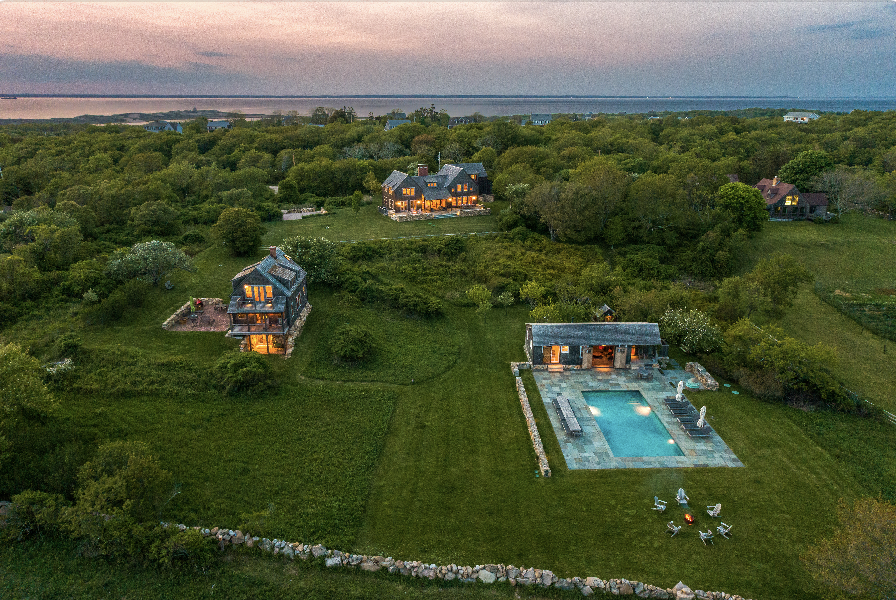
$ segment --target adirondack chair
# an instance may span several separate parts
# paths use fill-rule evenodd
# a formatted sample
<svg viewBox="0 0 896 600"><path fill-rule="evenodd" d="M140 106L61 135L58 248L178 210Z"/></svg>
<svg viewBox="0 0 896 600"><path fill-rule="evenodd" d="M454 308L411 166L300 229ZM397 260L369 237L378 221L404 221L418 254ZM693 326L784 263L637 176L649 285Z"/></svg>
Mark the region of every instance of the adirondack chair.
<svg viewBox="0 0 896 600"><path fill-rule="evenodd" d="M671 521L667 523L667 531L672 533L670 537L674 537L681 529L681 526L676 526L673 521Z"/></svg>
<svg viewBox="0 0 896 600"><path fill-rule="evenodd" d="M729 539L728 533L729 534L732 526L725 524L723 521L720 526L717 527L717 532L721 535L727 539Z"/></svg>
<svg viewBox="0 0 896 600"><path fill-rule="evenodd" d="M661 500L660 501L656 495L654 499L655 505L653 509L654 510L656 510L663 513L666 508L666 502Z"/></svg>
<svg viewBox="0 0 896 600"><path fill-rule="evenodd" d="M720 516L721 509L722 507L721 502L713 506L707 506L707 513L712 517L716 517Z"/></svg>

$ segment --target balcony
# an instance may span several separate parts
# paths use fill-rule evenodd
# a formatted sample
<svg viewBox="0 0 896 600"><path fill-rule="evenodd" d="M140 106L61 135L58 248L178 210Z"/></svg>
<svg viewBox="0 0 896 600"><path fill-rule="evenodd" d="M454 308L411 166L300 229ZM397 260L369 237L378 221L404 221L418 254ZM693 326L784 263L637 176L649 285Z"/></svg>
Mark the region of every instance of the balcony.
<svg viewBox="0 0 896 600"><path fill-rule="evenodd" d="M288 328L283 320L278 320L278 322L247 324L234 324L231 328L231 335L236 336L254 335L259 334L284 335L288 332Z"/></svg>
<svg viewBox="0 0 896 600"><path fill-rule="evenodd" d="M226 313L231 314L285 313L286 299L283 295L264 301L258 301L248 300L239 296L232 296Z"/></svg>

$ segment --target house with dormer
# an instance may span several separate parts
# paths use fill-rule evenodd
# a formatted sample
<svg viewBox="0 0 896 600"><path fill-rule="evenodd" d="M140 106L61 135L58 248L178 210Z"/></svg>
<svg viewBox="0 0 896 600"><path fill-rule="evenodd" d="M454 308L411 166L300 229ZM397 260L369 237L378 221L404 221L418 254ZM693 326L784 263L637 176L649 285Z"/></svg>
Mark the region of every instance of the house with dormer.
<svg viewBox="0 0 896 600"><path fill-rule="evenodd" d="M490 193L490 185L485 168L481 163L459 163L444 165L437 174L429 174L428 165L418 164L416 176L395 170L382 184L383 195L382 210L395 213L408 212L429 212L474 207L480 202L482 193Z"/></svg>
<svg viewBox="0 0 896 600"><path fill-rule="evenodd" d="M823 217L827 214L828 201L827 195L822 193L815 193L809 194L800 192L795 185L782 182L777 176L772 179L762 179L753 187L760 191L766 204L770 219L781 220L801 220L818 216Z"/></svg>
<svg viewBox="0 0 896 600"><path fill-rule="evenodd" d="M285 354L287 344L287 337L291 327L300 319L307 302L306 272L278 247L271 247L268 255L262 260L243 269L232 280L232 293L227 310L231 323L229 336L246 341L246 349L266 354Z"/></svg>

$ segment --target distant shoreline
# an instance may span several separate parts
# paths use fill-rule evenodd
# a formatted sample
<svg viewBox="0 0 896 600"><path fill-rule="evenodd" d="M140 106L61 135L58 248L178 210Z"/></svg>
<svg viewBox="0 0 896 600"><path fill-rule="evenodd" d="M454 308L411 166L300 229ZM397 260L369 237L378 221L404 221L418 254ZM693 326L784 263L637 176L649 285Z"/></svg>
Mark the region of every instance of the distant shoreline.
<svg viewBox="0 0 896 600"><path fill-rule="evenodd" d="M127 98L144 99L295 99L303 100L314 99L454 99L565 99L599 100L604 99L612 100L619 99L671 99L694 100L734 99L819 100L847 100L878 101L895 100L896 96L841 96L821 97L778 95L699 95L695 96L677 95L568 95L562 94L552 95L506 94L363 94L336 95L332 94L316 95L195 95L172 94L167 95L119 94L54 94L0 93L0 96L15 96L19 98L95 98L123 99Z"/></svg>

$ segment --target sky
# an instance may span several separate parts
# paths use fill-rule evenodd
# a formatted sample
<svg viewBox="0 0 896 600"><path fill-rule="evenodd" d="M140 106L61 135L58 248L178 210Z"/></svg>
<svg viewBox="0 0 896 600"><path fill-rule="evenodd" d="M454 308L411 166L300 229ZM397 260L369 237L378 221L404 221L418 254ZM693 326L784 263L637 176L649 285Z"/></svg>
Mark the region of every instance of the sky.
<svg viewBox="0 0 896 600"><path fill-rule="evenodd" d="M0 93L212 95L449 95L458 94L615 96L620 95L677 96L728 95L874 98L896 96L896 1L806 2L660 2L651 0L635 2L307 2L148 2L59 3L0 0Z"/></svg>

